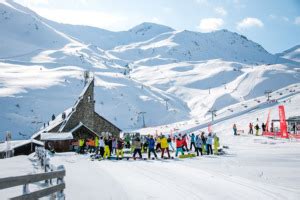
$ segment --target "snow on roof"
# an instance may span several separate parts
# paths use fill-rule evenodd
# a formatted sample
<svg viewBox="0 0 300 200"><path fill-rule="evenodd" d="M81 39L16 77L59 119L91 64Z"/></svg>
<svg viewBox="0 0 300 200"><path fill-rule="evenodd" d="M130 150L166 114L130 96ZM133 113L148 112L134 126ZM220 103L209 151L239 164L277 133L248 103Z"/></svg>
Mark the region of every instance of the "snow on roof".
<svg viewBox="0 0 300 200"><path fill-rule="evenodd" d="M52 129L64 121L64 119L62 117L62 113L65 113L66 115L66 119L71 115L73 107L66 109L65 111L56 116L55 120L51 121L49 121L49 126L46 125L46 128L42 127L41 130L31 136L32 139L36 138L38 136L42 133L50 131Z"/></svg>
<svg viewBox="0 0 300 200"><path fill-rule="evenodd" d="M56 133L52 132L50 133L41 133L41 140L55 141L58 140L72 140L73 138L73 136L71 132L66 132Z"/></svg>
<svg viewBox="0 0 300 200"><path fill-rule="evenodd" d="M34 143L39 145L44 146L44 143L36 140L34 139L31 139L27 140L13 140L9 142L9 145L8 142L0 143L0 152L3 152L9 149L10 150L14 149L21 146L31 143Z"/></svg>

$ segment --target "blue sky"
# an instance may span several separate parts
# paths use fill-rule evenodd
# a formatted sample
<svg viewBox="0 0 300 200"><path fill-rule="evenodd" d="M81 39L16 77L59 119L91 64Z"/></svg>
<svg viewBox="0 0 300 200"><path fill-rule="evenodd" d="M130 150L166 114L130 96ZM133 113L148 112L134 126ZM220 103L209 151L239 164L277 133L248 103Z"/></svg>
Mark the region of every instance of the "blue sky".
<svg viewBox="0 0 300 200"><path fill-rule="evenodd" d="M145 21L157 23L166 25L178 30L186 29L194 31L207 32L220 29L227 29L245 35L250 39L260 44L267 50L272 53L280 52L300 43L300 0L195 0L15 0L18 2L32 9L41 15L50 19L61 22L75 24L81 24L95 26L106 29L115 31L126 30Z"/></svg>

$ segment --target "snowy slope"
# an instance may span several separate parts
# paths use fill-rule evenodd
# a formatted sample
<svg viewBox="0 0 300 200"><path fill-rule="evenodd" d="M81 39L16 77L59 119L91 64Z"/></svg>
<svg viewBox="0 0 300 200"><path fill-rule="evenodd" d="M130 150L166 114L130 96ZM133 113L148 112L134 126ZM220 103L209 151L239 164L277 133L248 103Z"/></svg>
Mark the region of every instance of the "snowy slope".
<svg viewBox="0 0 300 200"><path fill-rule="evenodd" d="M112 199L145 199L149 198L160 199L181 199L185 198L192 199L259 199L263 200L286 199L297 200L299 196L300 166L299 153L300 143L292 140L265 138L261 136L252 136L245 133L239 136L233 136L231 129L233 123L237 123L238 129L247 131L248 122L256 122L257 115L260 123L264 122L270 108L272 112L272 119L277 118L277 104L267 108L247 113L236 118L232 118L218 123L213 126L219 137L221 145L230 146L225 150L229 154L222 156L204 156L191 159L167 160L127 161L116 161L108 160L91 162L87 155L80 155L73 153L59 153L51 157L50 163L57 166L63 164L67 172L65 180L66 186L65 195L72 199L96 199L100 197L105 200ZM0 177L19 175L30 172L37 172L37 161L30 162L24 155L0 161ZM292 95L292 100L284 103L288 116L297 114L300 107L300 94ZM13 189L0 191L2 197L8 198L20 193L21 189ZM163 132L167 132L169 128L164 128ZM32 185L31 190L36 186Z"/></svg>
<svg viewBox="0 0 300 200"><path fill-rule="evenodd" d="M276 54L277 56L291 60L298 62L300 62L300 45L297 45L289 49L284 51L284 52Z"/></svg>

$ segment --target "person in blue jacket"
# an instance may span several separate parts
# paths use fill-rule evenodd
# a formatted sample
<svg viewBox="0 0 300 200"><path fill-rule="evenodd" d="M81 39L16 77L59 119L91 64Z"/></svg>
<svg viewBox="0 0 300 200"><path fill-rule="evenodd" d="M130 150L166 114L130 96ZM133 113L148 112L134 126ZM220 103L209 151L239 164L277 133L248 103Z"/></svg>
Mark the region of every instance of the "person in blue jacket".
<svg viewBox="0 0 300 200"><path fill-rule="evenodd" d="M145 138L147 139L148 147L148 159L150 159L151 155L151 153L153 153L156 159L157 157L157 155L155 151L155 141L152 135L151 135L149 139L149 137Z"/></svg>
<svg viewBox="0 0 300 200"><path fill-rule="evenodd" d="M191 141L190 146L190 150L192 150L192 147L193 145L196 152L195 140L195 136L193 132L190 136L189 134Z"/></svg>

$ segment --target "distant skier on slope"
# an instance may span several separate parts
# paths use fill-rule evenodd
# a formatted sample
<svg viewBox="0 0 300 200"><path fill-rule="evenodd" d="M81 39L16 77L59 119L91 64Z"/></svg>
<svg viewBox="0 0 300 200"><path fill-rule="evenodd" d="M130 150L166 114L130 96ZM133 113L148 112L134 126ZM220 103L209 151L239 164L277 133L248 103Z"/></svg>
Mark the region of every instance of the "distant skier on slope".
<svg viewBox="0 0 300 200"><path fill-rule="evenodd" d="M249 134L252 134L253 136L253 124L251 123L249 123Z"/></svg>
<svg viewBox="0 0 300 200"><path fill-rule="evenodd" d="M237 127L235 123L233 126L233 129L234 135L237 135Z"/></svg>
<svg viewBox="0 0 300 200"><path fill-rule="evenodd" d="M258 124L256 124L255 128L256 132L256 136L260 135L259 134L259 130L260 128Z"/></svg>

